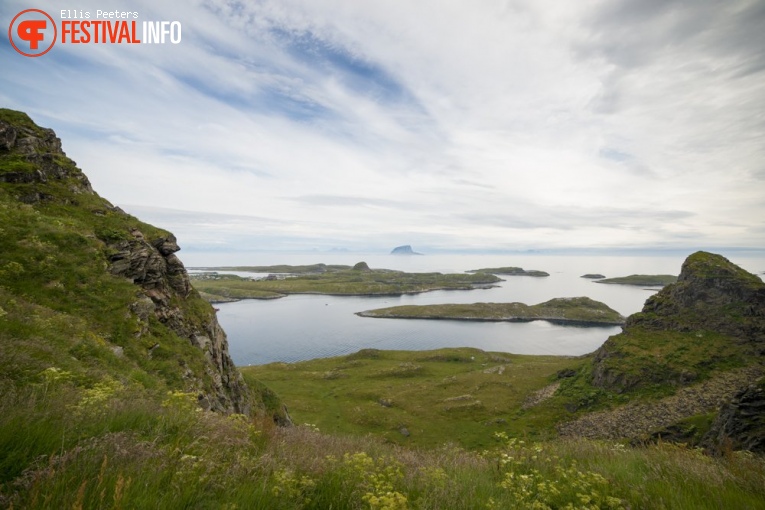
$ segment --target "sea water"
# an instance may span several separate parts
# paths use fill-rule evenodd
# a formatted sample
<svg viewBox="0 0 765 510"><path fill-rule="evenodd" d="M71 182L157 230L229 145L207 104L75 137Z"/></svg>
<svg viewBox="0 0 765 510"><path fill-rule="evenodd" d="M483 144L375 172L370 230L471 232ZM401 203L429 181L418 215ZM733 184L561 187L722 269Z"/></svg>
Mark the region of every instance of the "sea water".
<svg viewBox="0 0 765 510"><path fill-rule="evenodd" d="M364 348L418 350L465 346L519 354L582 355L594 351L610 336L621 332L621 327L584 327L556 325L543 321L521 323L362 318L356 312L382 307L415 304L494 302L520 302L531 305L559 297L586 296L605 303L625 316L640 311L646 299L659 290L637 286L600 284L580 277L587 273L599 273L608 277L627 276L633 274L678 274L685 255L649 256L455 255L402 256L330 252L289 254L263 253L241 254L235 259L194 257L195 265L345 264L349 266L364 260L370 267L401 270L409 272L433 272L452 273L487 267L513 266L549 272L550 277L504 276L497 288L462 291L437 291L401 296L350 296L292 295L274 300L245 300L233 303L217 304L219 321L227 333L231 355L237 365L261 364L278 361L289 362L347 354ZM765 257L739 256L727 255L731 261L756 274L765 271Z"/></svg>

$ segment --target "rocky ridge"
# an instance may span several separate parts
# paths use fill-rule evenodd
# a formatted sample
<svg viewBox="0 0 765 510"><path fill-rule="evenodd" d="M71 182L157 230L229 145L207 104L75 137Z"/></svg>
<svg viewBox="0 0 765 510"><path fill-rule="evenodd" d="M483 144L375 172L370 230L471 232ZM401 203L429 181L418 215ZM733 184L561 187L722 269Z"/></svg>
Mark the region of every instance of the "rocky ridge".
<svg viewBox="0 0 765 510"><path fill-rule="evenodd" d="M722 256L704 252L698 252L689 256L684 263L678 281L667 286L647 300L642 311L629 317L626 322L623 333L610 338L594 354L592 385L621 393L651 383L665 383L672 379L672 383L682 386L696 382L702 374L724 364L742 364L760 360L765 353L765 284L757 277L736 266ZM681 352L685 359L678 357Z"/></svg>
<svg viewBox="0 0 765 510"><path fill-rule="evenodd" d="M705 252L697 252L686 258L677 282L669 285L647 300L642 311L629 317L621 334L611 337L594 354L589 379L591 385L604 391L623 394L622 400L631 395L670 394L663 398L643 399L611 410L590 413L558 426L560 434L599 438L643 438L660 435L665 431L672 433L675 424L695 416L717 412L717 418L704 439L704 445L714 448L724 445L756 451L765 450L765 363L765 283L721 256Z"/></svg>
<svg viewBox="0 0 765 510"><path fill-rule="evenodd" d="M155 329L156 321L197 348L204 361L204 373L195 373L181 362L178 369L187 389L195 391L202 408L228 413L250 413L252 406L246 385L230 358L225 334L218 323L213 310L191 287L186 269L175 254L180 249L174 236L142 223L98 196L85 175L63 151L60 140L52 130L38 127L24 113L0 109L0 157L2 161L0 180L9 194L22 204L54 210L51 214L75 216L93 229L84 238L94 246L101 246L100 251L105 258L100 264L114 276L128 279L137 286L135 299L125 312L136 319L141 326L135 335L136 342ZM158 343L147 350L146 355L150 358ZM148 240L143 232L153 232ZM122 347L115 347L115 352L123 352Z"/></svg>

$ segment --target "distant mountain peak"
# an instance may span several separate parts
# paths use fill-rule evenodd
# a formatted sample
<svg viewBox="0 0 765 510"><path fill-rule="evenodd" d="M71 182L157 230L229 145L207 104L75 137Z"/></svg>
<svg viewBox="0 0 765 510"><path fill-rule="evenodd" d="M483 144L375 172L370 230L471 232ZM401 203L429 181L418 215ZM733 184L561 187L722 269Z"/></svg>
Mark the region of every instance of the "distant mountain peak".
<svg viewBox="0 0 765 510"><path fill-rule="evenodd" d="M414 252L411 245L403 245L395 248L391 251L391 254L396 255L422 255L422 253Z"/></svg>

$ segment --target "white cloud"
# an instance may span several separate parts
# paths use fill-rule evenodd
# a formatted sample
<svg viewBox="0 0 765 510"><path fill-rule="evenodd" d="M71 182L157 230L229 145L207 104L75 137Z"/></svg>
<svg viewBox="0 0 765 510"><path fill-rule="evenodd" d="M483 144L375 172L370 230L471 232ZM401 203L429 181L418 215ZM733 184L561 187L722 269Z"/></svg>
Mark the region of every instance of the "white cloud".
<svg viewBox="0 0 765 510"><path fill-rule="evenodd" d="M765 92L761 86L765 64L760 27L765 13L752 1L691 3L506 1L452 2L419 1L353 2L326 0L199 1L186 4L131 1L143 19L177 19L183 22L183 43L176 46L59 46L41 59L25 59L0 45L8 70L0 79L0 97L12 107L29 112L39 123L55 128L68 152L90 177L98 191L112 201L146 212L159 224L165 217L186 244L272 249L321 246L382 247L408 242L440 248L530 248L591 246L763 246L759 236L765 216ZM84 0L76 8L86 10L120 8L117 2ZM0 7L0 18L8 20L25 6L14 0ZM55 10L51 1L40 7Z"/></svg>

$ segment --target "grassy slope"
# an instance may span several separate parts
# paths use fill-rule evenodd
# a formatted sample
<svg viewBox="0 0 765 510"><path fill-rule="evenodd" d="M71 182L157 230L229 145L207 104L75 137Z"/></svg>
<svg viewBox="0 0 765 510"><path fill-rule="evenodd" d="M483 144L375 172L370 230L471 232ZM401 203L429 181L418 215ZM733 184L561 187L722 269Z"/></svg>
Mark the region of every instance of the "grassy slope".
<svg viewBox="0 0 765 510"><path fill-rule="evenodd" d="M555 439L554 426L593 409L619 405L627 401L624 397L581 385L581 378L558 379L559 370L573 370L587 378L589 359L542 356L520 356L462 348L422 352L364 350L348 356L289 364L276 363L244 369L246 376L261 378L288 400L294 421L339 438L325 441L371 441L370 437L381 438L390 445L385 450L403 461L404 480L416 472L444 470L446 486L452 487L451 497L439 501L431 492L422 508L485 508L492 497L500 508L528 508L536 501L562 508L566 500L578 507L584 502L576 496L556 502L538 483L568 486L574 479L564 474L573 460L582 472L599 473L606 482L597 489L621 500L614 508L759 508L765 504L765 488L761 484L765 471L765 461L760 457L734 454L716 459L703 455L700 450L665 443L632 449L622 443ZM539 398L550 385L559 382L565 390L543 401ZM598 501L599 508L612 508L605 500ZM468 450L486 450L492 453L473 454ZM419 491L400 489L408 496ZM575 412L566 411L568 405L579 409ZM497 437L522 438L497 441ZM586 490L577 490L576 494L588 494ZM409 450L394 449L405 445Z"/></svg>
<svg viewBox="0 0 765 510"><path fill-rule="evenodd" d="M625 319L622 315L604 304L585 297L577 298L559 298L531 306L520 303L484 303L462 304L412 305L398 306L365 311L358 314L366 317L448 319L496 321L539 320L548 320L564 322L588 324L623 324Z"/></svg>
<svg viewBox="0 0 765 510"><path fill-rule="evenodd" d="M581 366L585 361L565 357L543 356L524 356L486 352L470 348L430 351L388 351L366 350L345 357L314 360L292 364L279 363L243 368L243 372L260 380L288 399L291 413L295 421L313 423L326 432L361 434L371 432L397 443L430 447L452 441L472 449L490 446L495 430L509 430L515 435L544 438L555 434L549 417L520 409L530 393L550 385L559 370ZM406 438L399 430L405 426L411 435Z"/></svg>

